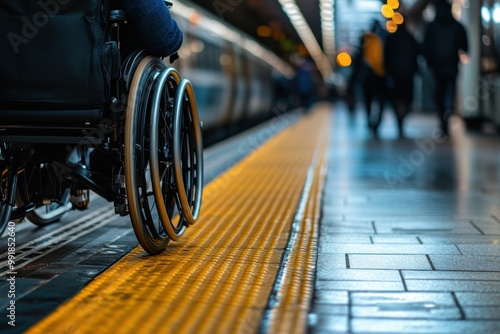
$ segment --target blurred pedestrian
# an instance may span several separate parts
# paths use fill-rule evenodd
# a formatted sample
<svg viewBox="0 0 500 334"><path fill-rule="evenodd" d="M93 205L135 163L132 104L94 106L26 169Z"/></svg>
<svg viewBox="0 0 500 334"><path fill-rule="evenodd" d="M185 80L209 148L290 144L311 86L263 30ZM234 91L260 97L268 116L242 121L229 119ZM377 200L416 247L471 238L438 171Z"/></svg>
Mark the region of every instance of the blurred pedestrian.
<svg viewBox="0 0 500 334"><path fill-rule="evenodd" d="M294 84L296 92L298 99L299 107L303 108L306 113L308 111L315 100L315 91L314 72L313 74L314 67L312 63L307 60L303 60L299 65L296 71L296 75L294 80Z"/></svg>
<svg viewBox="0 0 500 334"><path fill-rule="evenodd" d="M414 76L418 69L418 57L420 48L415 38L408 30L404 22L400 24L395 32L387 36L384 46L384 68L386 72L388 92L389 98L397 120L399 137L403 138L404 134L403 123L406 116L411 110L413 100L414 80Z"/></svg>
<svg viewBox="0 0 500 334"><path fill-rule="evenodd" d="M374 20L369 31L363 34L361 41L361 54L363 58L364 68L362 76L362 86L364 102L366 110L368 125L375 136L377 136L378 127L381 121L382 116L387 98L387 93L385 71L383 64L383 44L387 33L382 28L378 20ZM376 107L376 110L373 109L373 103Z"/></svg>
<svg viewBox="0 0 500 334"><path fill-rule="evenodd" d="M459 61L459 52L468 52L468 44L466 30L453 16L451 10L451 4L445 0L435 0L434 3L436 14L435 19L428 26L424 35L424 51L427 62L432 71L434 78L436 87L435 92L435 100L440 121L440 126L444 136L448 134L448 124L449 116L455 111L456 89L457 76L459 71L458 67Z"/></svg>

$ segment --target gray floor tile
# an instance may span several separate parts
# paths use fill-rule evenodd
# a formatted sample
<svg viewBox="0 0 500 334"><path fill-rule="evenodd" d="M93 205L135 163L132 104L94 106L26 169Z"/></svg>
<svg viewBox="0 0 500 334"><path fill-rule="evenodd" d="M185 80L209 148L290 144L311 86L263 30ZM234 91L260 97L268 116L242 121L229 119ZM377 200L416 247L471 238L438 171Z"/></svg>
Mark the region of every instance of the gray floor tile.
<svg viewBox="0 0 500 334"><path fill-rule="evenodd" d="M471 219L467 218L459 218L447 216L443 216L439 214L424 214L421 208L429 204L422 203L420 208L418 208L419 212L415 213L415 208L419 206L413 204L413 208L408 216L399 216L395 215L380 217L376 219L375 223L381 226L392 225L405 226L409 226L414 225L422 227L443 227L450 228L456 225L471 225Z"/></svg>
<svg viewBox="0 0 500 334"><path fill-rule="evenodd" d="M471 219L474 223L484 234L489 235L499 235L500 233L500 223L493 219L492 217L487 217L489 218L477 218Z"/></svg>
<svg viewBox="0 0 500 334"><path fill-rule="evenodd" d="M344 333L349 331L349 316L335 316L318 314L311 317L309 317L315 319L311 321L312 329L308 330L308 333L321 334Z"/></svg>
<svg viewBox="0 0 500 334"><path fill-rule="evenodd" d="M483 280L495 280L500 281L500 272L476 272L472 271L468 272L464 271L417 271L403 270L402 273L404 279L424 279L437 280L441 279L450 280L476 280L474 281Z"/></svg>
<svg viewBox="0 0 500 334"><path fill-rule="evenodd" d="M500 292L500 281L481 281L459 280L405 280L406 286L409 291L435 291L478 292Z"/></svg>
<svg viewBox="0 0 500 334"><path fill-rule="evenodd" d="M457 245L462 254L467 255L477 255L496 256L500 256L500 244L478 245L473 245L467 244L469 245Z"/></svg>
<svg viewBox="0 0 500 334"><path fill-rule="evenodd" d="M312 313L316 314L327 315L340 315L345 316L349 315L349 309L348 305L344 305L324 304L316 304L312 309Z"/></svg>
<svg viewBox="0 0 500 334"><path fill-rule="evenodd" d="M314 302L317 304L329 304L342 305L346 305L349 303L349 299L348 292L346 291L319 290L318 290L315 290Z"/></svg>
<svg viewBox="0 0 500 334"><path fill-rule="evenodd" d="M409 292L387 293L372 293L374 292L365 293L357 292L350 295L350 303L353 305L380 305L389 304L391 305L398 304L402 305L408 303L422 303L426 304L452 306L456 304L451 293L445 293L441 292L435 293Z"/></svg>
<svg viewBox="0 0 500 334"><path fill-rule="evenodd" d="M375 231L371 225L369 226L345 226L337 225L339 226L331 225L332 224L325 226L321 227L321 234L333 235L334 234L352 234L356 233L363 234L371 234L375 233Z"/></svg>
<svg viewBox="0 0 500 334"><path fill-rule="evenodd" d="M374 235L376 236L372 236L373 243L376 244L420 244L419 240L414 236L400 236L386 235L382 236L378 235Z"/></svg>
<svg viewBox="0 0 500 334"><path fill-rule="evenodd" d="M417 166L412 174L404 178L404 182L391 188L383 175L386 171L397 171L401 157L408 158L418 147L419 140L429 140L418 136L408 140L386 140L381 129L381 140L370 140L364 118L362 128L350 133L352 123L346 122L333 130L329 159L334 162L329 165L323 207L323 223L320 229L318 264L314 302L317 324L310 333L500 333L500 208L497 177L492 183L483 166L493 166L492 170L498 170L500 141L488 141L487 150L475 141L478 137L468 138L470 147L453 150L456 137L437 145L432 156L427 156L424 164ZM453 157L468 151L466 171ZM348 305L348 314L337 315L345 310ZM337 114L334 126L339 126ZM388 124L385 116L382 124Z"/></svg>
<svg viewBox="0 0 500 334"><path fill-rule="evenodd" d="M439 320L415 320L409 319L403 320L381 319L372 319L354 318L351 322L351 327L352 333L404 333L427 334L433 333L435 334L442 333L446 334L471 333L496 333L500 332L500 321L469 321L457 320L453 321Z"/></svg>
<svg viewBox="0 0 500 334"><path fill-rule="evenodd" d="M315 288L319 290L337 290L344 291L342 290L353 291L404 291L404 287L402 282L387 281L328 281L318 280L316 284Z"/></svg>
<svg viewBox="0 0 500 334"><path fill-rule="evenodd" d="M461 306L500 306L500 293L489 293L467 292L456 292L455 295L458 301Z"/></svg>
<svg viewBox="0 0 500 334"><path fill-rule="evenodd" d="M351 269L413 269L428 270L432 269L430 264L425 255L361 255L356 254L352 255L349 255L349 264Z"/></svg>
<svg viewBox="0 0 500 334"><path fill-rule="evenodd" d="M429 255L430 258L436 270L448 270L483 271L500 271L500 256L488 256L466 255Z"/></svg>
<svg viewBox="0 0 500 334"><path fill-rule="evenodd" d="M400 318L423 319L461 319L461 314L455 302L451 293L424 293L402 292L400 293L351 293L351 300L352 309L351 313L353 317L363 317L368 318L372 317L379 318Z"/></svg>
<svg viewBox="0 0 500 334"><path fill-rule="evenodd" d="M329 217L322 216L321 222L322 226L327 225L329 225L344 224L348 226L351 225L356 225L360 226L371 225L372 223L373 222L369 219L358 219L360 220L347 219L343 216L339 218Z"/></svg>
<svg viewBox="0 0 500 334"><path fill-rule="evenodd" d="M381 244L340 244L321 242L319 249L319 253L333 253L356 254L454 254L458 255L460 253L456 246L452 245L424 245L420 244L416 245L410 244L411 245L401 244L391 244L387 245Z"/></svg>
<svg viewBox="0 0 500 334"><path fill-rule="evenodd" d="M498 244L498 237L494 237L481 235L468 235L462 236L458 235L446 236L430 236L427 235L423 236L419 236L419 238L423 244Z"/></svg>
<svg viewBox="0 0 500 334"><path fill-rule="evenodd" d="M375 221L375 227L378 234L419 235L439 234L452 235L468 234L473 235L480 235L480 233L471 223L453 224L441 222L412 224L410 223L401 223L381 224L377 221Z"/></svg>
<svg viewBox="0 0 500 334"><path fill-rule="evenodd" d="M332 269L347 269L346 256L342 254L318 254L317 267L318 268L324 268L325 270Z"/></svg>
<svg viewBox="0 0 500 334"><path fill-rule="evenodd" d="M349 280L358 281L401 281L401 276L398 270L374 270L352 269L333 269L317 268L317 279L322 280L340 280L345 281Z"/></svg>
<svg viewBox="0 0 500 334"><path fill-rule="evenodd" d="M360 317L363 318L381 318L385 319L389 318L402 319L445 319L450 320L454 319L457 320L461 318L461 314L459 309L455 307L435 306L431 307L423 303L415 302L414 303L405 305L398 305L370 306L352 306L351 313L354 318Z"/></svg>
<svg viewBox="0 0 500 334"><path fill-rule="evenodd" d="M370 236L366 235L352 234L329 234L331 235L325 234L320 234L321 242L322 243L334 243L339 244L343 243L366 244L371 244L372 242Z"/></svg>
<svg viewBox="0 0 500 334"><path fill-rule="evenodd" d="M464 307L463 309L466 319L471 320L496 320L499 318L500 314L500 306L486 306L484 307Z"/></svg>

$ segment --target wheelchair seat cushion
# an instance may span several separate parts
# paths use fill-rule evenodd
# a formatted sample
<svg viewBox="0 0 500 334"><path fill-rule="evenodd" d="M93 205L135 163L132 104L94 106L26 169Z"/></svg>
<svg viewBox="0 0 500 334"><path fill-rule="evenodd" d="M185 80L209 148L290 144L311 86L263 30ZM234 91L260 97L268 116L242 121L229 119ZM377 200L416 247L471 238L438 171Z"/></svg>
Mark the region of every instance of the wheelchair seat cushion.
<svg viewBox="0 0 500 334"><path fill-rule="evenodd" d="M105 103L108 90L106 76L102 57L105 40L105 29L102 0L1 0L0 5L0 108L14 106L45 109L50 107L79 108L97 107Z"/></svg>

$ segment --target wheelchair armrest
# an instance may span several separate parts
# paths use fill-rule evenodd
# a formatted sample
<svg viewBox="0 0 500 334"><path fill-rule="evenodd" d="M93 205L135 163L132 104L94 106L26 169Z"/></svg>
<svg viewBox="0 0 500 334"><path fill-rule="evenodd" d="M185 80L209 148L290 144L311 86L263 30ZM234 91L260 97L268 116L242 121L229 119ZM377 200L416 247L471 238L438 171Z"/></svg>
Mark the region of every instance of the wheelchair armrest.
<svg viewBox="0 0 500 334"><path fill-rule="evenodd" d="M126 11L119 9L116 10L111 10L109 14L109 18L111 22L116 23L122 23L127 21Z"/></svg>
<svg viewBox="0 0 500 334"><path fill-rule="evenodd" d="M177 52L175 52L175 53L169 56L169 59L170 63L174 63L175 61L175 60L179 59L179 56Z"/></svg>

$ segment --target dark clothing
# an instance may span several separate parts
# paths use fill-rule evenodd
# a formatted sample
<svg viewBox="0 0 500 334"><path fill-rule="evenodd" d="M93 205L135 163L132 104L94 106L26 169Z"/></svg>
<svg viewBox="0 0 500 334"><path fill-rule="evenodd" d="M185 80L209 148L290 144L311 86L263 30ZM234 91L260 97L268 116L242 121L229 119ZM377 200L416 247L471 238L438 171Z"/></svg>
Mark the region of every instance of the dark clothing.
<svg viewBox="0 0 500 334"><path fill-rule="evenodd" d="M377 129L381 122L383 113L387 99L387 89L385 76L379 76L370 70L367 74L362 84L364 102L366 110L368 125L377 136ZM373 108L373 104L375 104L375 109Z"/></svg>
<svg viewBox="0 0 500 334"><path fill-rule="evenodd" d="M183 35L177 24L172 17L168 8L163 0L116 0L111 6L121 8L126 12L128 24L124 25L122 31L123 35L122 50L123 55L127 55L134 50L147 49L157 56L166 57L176 52L181 46L183 39ZM116 159L113 152L106 152L97 146L90 154L90 168L93 173L93 177L105 179L109 181L102 184L110 184L111 172Z"/></svg>
<svg viewBox="0 0 500 334"><path fill-rule="evenodd" d="M387 78L387 85L390 99L397 118L399 134L403 138L403 120L410 111L413 100L414 82L414 76L418 69L418 63L417 61L420 50L419 45L411 33L402 25L398 28L396 32L386 37L384 48L384 66Z"/></svg>
<svg viewBox="0 0 500 334"><path fill-rule="evenodd" d="M465 28L457 21L453 18L449 5L436 5L436 17L434 21L429 24L425 32L424 39L424 44L425 56L428 64L436 75L443 76L455 76L458 74L459 50L466 52L468 51L468 43Z"/></svg>
<svg viewBox="0 0 500 334"><path fill-rule="evenodd" d="M384 47L384 67L389 80L390 92L411 103L413 99L413 78L418 69L418 64L417 59L420 52L418 44L412 34L407 31L404 27L399 27L397 31L387 37Z"/></svg>
<svg viewBox="0 0 500 334"><path fill-rule="evenodd" d="M449 113L454 110L455 98L457 90L456 87L456 83L457 81L456 76L435 76L436 86L436 101L438 105L438 112L441 120L446 120L450 116ZM446 128L442 130L446 132Z"/></svg>
<svg viewBox="0 0 500 334"><path fill-rule="evenodd" d="M448 130L448 119L450 115L454 110L456 94L456 81L458 73L459 55L459 51L468 52L468 46L467 35L464 27L452 17L451 6L445 1L440 0L436 4L436 15L435 20L428 25L424 35L424 52L427 62L433 73L436 86L436 92L435 99L442 130L446 135Z"/></svg>
<svg viewBox="0 0 500 334"><path fill-rule="evenodd" d="M364 104L366 111L368 125L376 137L377 129L381 121L383 112L387 98L387 90L386 86L385 73L382 62L383 52L383 45L385 37L385 33L380 28L379 24L374 24L369 32L364 33L360 39L359 48L353 58L353 71L349 80L347 90L348 97L354 94L356 83L360 83L362 90ZM374 44L373 41L379 41Z"/></svg>
<svg viewBox="0 0 500 334"><path fill-rule="evenodd" d="M294 78L296 92L298 99L299 107L303 107L307 112L314 101L315 97L315 84L313 75L312 70L312 65L308 62L306 62L297 69L295 79Z"/></svg>
<svg viewBox="0 0 500 334"><path fill-rule="evenodd" d="M182 32L172 17L169 10L163 0L119 0L118 2L121 8L125 10L128 20L131 25L131 34L134 41L134 47L140 49L147 49L157 56L168 56L176 52L181 46L183 39Z"/></svg>

